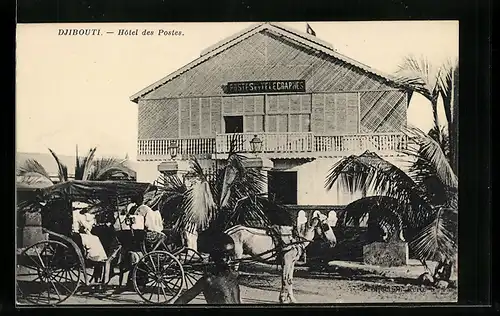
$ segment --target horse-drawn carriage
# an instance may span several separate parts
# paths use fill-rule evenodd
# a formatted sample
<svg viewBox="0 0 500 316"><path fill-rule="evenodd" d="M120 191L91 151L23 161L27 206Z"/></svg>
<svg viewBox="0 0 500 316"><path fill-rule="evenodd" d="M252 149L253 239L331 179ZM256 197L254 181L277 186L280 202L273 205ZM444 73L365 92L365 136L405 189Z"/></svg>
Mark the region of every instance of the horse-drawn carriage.
<svg viewBox="0 0 500 316"><path fill-rule="evenodd" d="M36 199L19 205L19 212L41 214L41 228L44 238L36 243L17 249L16 264L16 283L19 304L52 305L60 304L78 292L97 293L91 289L111 288L111 281L116 275L120 276L118 287L122 286L122 276L127 273L135 291L145 302L159 304L172 303L185 290L191 287L201 276L205 265L204 258L199 253L176 242L169 233L157 233L154 243L147 243L147 236L138 229L133 229L129 214L125 214L127 229L119 230L113 225L120 217L120 212L134 196L146 194L155 189L152 185L145 183L118 181L68 181L46 188L37 190ZM94 262L85 255L87 249L83 247L82 236L72 230L72 203L75 201L91 204L90 212L95 216L97 227L92 233L99 237L106 252L106 260L102 262ZM95 272L99 268L102 272L98 279ZM133 257L137 259L127 260Z"/></svg>

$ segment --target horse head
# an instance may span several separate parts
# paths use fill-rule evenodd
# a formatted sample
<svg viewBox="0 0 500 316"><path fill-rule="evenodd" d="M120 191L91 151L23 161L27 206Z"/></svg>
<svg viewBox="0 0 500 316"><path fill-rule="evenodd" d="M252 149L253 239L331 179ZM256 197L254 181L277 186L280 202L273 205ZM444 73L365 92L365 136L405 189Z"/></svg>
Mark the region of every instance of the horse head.
<svg viewBox="0 0 500 316"><path fill-rule="evenodd" d="M333 231L326 218L325 219L321 219L317 217L316 217L311 220L310 226L314 229L316 235L320 236L323 240L327 242L330 247L331 248L335 247L337 242L336 237Z"/></svg>

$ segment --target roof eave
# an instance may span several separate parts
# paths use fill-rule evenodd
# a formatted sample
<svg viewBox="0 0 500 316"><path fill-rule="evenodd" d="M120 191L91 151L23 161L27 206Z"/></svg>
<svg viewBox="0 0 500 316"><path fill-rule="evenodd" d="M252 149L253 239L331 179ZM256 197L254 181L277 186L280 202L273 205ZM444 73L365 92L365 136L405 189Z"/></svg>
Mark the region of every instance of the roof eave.
<svg viewBox="0 0 500 316"><path fill-rule="evenodd" d="M305 45L352 65L366 72L376 76L388 82L397 87L407 90L408 88L403 86L390 76L357 61L340 53L336 52L330 44L316 38L312 39L310 35L289 28L277 23L263 23L259 25L254 25L213 45L202 52L201 56L179 69L173 72L136 93L130 97L130 101L138 104L141 97L155 90L174 78L195 66L211 58L211 56L243 40L247 37L264 29L268 29L276 31L279 33L284 32L289 34L281 34L295 41L301 42ZM303 43L303 40L310 42L308 43Z"/></svg>

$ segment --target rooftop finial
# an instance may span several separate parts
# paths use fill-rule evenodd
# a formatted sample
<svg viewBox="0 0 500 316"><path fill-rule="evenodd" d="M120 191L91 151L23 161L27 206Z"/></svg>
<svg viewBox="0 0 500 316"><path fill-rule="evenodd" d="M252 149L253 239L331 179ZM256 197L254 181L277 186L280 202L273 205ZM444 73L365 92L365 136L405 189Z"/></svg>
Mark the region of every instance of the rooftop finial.
<svg viewBox="0 0 500 316"><path fill-rule="evenodd" d="M314 36L316 36L316 33L315 32L309 24L310 23L306 23L306 32L311 35Z"/></svg>

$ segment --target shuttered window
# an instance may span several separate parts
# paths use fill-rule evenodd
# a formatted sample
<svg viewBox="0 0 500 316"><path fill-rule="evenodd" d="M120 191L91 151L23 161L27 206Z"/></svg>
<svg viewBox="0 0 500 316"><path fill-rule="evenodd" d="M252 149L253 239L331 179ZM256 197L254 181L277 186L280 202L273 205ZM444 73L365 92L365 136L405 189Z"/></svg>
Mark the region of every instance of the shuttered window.
<svg viewBox="0 0 500 316"><path fill-rule="evenodd" d="M266 113L267 115L265 127L266 132L310 132L311 100L311 94L286 94L284 95L266 95Z"/></svg>
<svg viewBox="0 0 500 316"><path fill-rule="evenodd" d="M319 94L313 94L312 99L312 130L317 133L322 134L353 134L359 132L359 98L358 93L323 93Z"/></svg>

